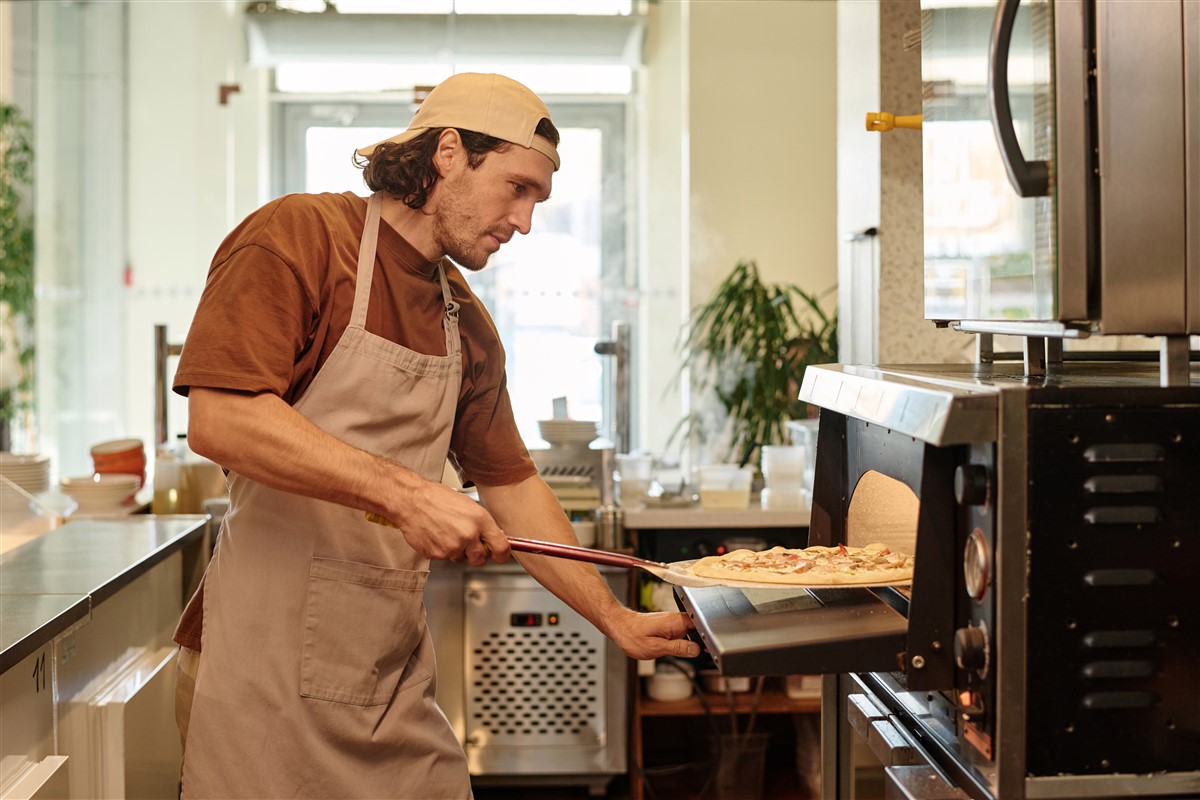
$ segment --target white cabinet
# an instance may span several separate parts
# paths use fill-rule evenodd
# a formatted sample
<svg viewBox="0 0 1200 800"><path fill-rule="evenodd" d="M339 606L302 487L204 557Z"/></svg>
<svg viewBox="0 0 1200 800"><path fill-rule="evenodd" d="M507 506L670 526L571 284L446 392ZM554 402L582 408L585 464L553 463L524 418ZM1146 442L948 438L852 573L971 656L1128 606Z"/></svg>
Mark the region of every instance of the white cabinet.
<svg viewBox="0 0 1200 800"><path fill-rule="evenodd" d="M69 800L69 775L67 767L67 756L49 756L36 763L27 762L8 771L0 764L0 772L5 772L6 776L0 784L0 796L6 800Z"/></svg>
<svg viewBox="0 0 1200 800"><path fill-rule="evenodd" d="M71 797L86 800L90 798L169 798L178 794L181 748L172 712L173 704L175 647L151 648L129 648L111 668L88 683L78 695L60 702L59 740L63 751L71 753Z"/></svg>

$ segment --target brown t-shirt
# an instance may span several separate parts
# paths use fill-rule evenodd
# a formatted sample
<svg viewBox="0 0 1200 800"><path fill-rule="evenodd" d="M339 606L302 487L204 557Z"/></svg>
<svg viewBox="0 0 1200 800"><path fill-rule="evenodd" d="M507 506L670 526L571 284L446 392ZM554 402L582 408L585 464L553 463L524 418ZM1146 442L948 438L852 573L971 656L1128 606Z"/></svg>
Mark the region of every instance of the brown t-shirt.
<svg viewBox="0 0 1200 800"><path fill-rule="evenodd" d="M350 319L356 282L358 250L365 221L366 199L351 194L288 194L255 211L227 236L213 259L205 287L178 362L173 390L186 396L191 386L277 394L291 405L297 401L335 347ZM515 424L506 385L504 352L491 317L451 261L442 260L454 299L460 304L459 321L463 365L462 378L450 448L461 479L487 486L516 483L537 473ZM402 236L381 220L366 330L422 354L444 355L443 302L436 262L427 262ZM199 650L199 621L186 612L175 638L179 643Z"/></svg>

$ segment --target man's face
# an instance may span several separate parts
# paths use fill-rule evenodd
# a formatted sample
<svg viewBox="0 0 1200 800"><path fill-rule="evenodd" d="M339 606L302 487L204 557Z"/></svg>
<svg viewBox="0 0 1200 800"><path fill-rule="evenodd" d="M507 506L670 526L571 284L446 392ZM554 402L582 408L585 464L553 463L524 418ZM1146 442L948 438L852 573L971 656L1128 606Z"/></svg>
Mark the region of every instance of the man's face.
<svg viewBox="0 0 1200 800"><path fill-rule="evenodd" d="M528 234L534 206L549 197L554 167L548 158L535 150L513 145L508 150L489 152L477 169L466 166L465 150L458 166L448 171L437 185L437 202L433 214L433 235L439 248L462 267L475 271L482 269L490 256L516 233Z"/></svg>

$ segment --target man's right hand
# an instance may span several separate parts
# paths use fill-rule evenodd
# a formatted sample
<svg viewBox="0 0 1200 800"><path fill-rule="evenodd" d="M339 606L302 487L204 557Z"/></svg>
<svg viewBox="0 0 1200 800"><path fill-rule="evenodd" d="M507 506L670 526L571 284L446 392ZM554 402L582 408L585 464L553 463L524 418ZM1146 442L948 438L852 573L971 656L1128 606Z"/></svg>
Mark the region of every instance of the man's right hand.
<svg viewBox="0 0 1200 800"><path fill-rule="evenodd" d="M466 562L474 566L482 566L490 557L498 563L506 563L511 555L507 538L488 511L469 497L441 483L425 481L404 493L399 510L389 517L400 531L411 548L426 558Z"/></svg>

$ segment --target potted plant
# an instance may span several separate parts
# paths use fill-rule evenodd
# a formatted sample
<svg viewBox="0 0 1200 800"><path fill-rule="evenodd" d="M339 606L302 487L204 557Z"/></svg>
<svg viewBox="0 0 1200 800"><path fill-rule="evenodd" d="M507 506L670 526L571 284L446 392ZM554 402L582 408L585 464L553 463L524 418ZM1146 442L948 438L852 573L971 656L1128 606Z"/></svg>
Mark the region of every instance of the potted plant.
<svg viewBox="0 0 1200 800"><path fill-rule="evenodd" d="M12 421L30 408L33 377L34 340L33 335L34 301L34 234L31 216L26 209L32 178L31 126L16 106L2 102L0 106L0 450L10 450L9 432Z"/></svg>
<svg viewBox="0 0 1200 800"><path fill-rule="evenodd" d="M787 421L809 417L810 411L797 397L804 373L808 365L837 362L837 315L823 308L822 301L833 289L816 296L793 284L767 284L762 281L755 260L739 261L729 275L716 287L707 301L694 309L680 342L683 359L680 374L689 373L693 392L702 399L698 409L679 422L671 438L685 432L714 447L710 452L741 465L758 462L759 447L787 442ZM704 398L717 401L706 408Z"/></svg>

